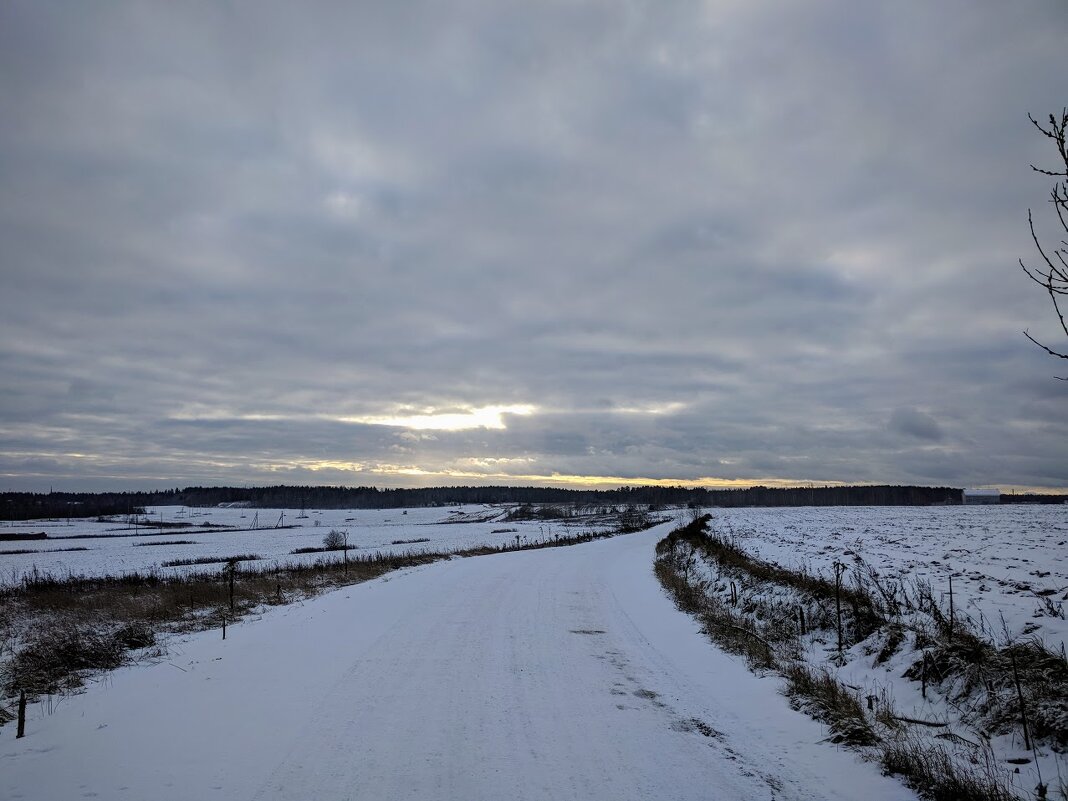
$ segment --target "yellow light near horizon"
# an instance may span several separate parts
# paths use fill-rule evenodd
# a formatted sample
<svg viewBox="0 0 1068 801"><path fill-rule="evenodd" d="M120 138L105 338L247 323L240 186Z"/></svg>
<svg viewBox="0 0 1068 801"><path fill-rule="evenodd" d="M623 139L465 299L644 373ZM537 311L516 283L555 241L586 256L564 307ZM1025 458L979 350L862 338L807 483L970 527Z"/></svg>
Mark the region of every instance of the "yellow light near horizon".
<svg viewBox="0 0 1068 801"><path fill-rule="evenodd" d="M393 465L380 463L369 469L371 473L387 476L392 475L447 480L464 479L489 480L506 482L513 481L548 485L593 488L609 486L652 486L694 488L703 487L711 489L747 488L757 486L779 488L847 486L846 482L825 481L817 482L800 482L793 480L768 477L756 479L729 479L710 477L691 479L581 475L553 473L548 475L483 471L442 467L435 469L422 468L414 465Z"/></svg>

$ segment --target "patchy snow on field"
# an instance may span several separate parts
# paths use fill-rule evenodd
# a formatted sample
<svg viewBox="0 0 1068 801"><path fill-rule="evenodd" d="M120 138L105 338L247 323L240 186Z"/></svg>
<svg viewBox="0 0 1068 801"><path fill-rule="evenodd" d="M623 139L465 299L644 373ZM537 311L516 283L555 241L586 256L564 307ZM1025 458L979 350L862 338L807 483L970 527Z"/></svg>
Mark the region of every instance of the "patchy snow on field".
<svg viewBox="0 0 1068 801"><path fill-rule="evenodd" d="M1004 635L1002 617L1010 636L1036 635L1055 647L1068 640L1068 603L1068 505L1005 505L981 506L915 507L826 507L711 509L713 530L736 538L737 544L758 557L793 570L801 568L831 576L834 561L856 564L858 558L878 570L882 577L909 584L917 580L929 581L935 597L948 607L949 576L953 577L955 608L993 636Z"/></svg>
<svg viewBox="0 0 1068 801"><path fill-rule="evenodd" d="M162 563L216 556L221 561L236 555L256 555L260 560L249 564L265 566L324 558L324 553L292 554L295 549L322 547L324 536L332 529L347 533L351 555L421 551L449 551L473 547L515 544L517 535L522 542L549 539L557 534L605 531L610 525L605 521L502 521L511 506L470 505L433 508L374 510L301 510L230 508L151 507L141 516L60 520L56 519L0 523L0 535L46 533L47 539L0 540L0 583L13 584L29 572L99 576L156 570L167 572L219 569L220 564L161 568ZM341 558L340 552L326 553L325 558Z"/></svg>
<svg viewBox="0 0 1068 801"><path fill-rule="evenodd" d="M999 648L1039 639L1052 654L1061 653L1068 636L1064 605L1068 594L1068 506L1005 505L974 507L712 509L711 531L754 556L789 569L832 578L835 562L845 567L845 584L874 567L884 585L916 599L920 588L930 584L931 598L945 616L950 614L949 586L952 576L954 620L966 622L981 639ZM904 645L885 656L878 653L889 637L885 631L837 654L833 631L813 631L798 640L804 663L829 670L861 697L893 710L899 721L926 721L911 733L915 740L954 746L963 762L989 758L988 769L1022 798L1030 798L1040 782L1057 786L1068 772L1058 750L1045 744L1032 751L1025 747L1020 728L1010 732L987 731L985 717L995 705L991 700L1000 693L999 704L1013 710L1018 707L1013 689L998 685L993 673L986 674L987 696L980 681L968 688L958 678L925 690L915 669L933 642L918 648L913 641L914 631L934 629L930 620L917 608L902 613L898 623L907 634ZM756 581L738 590L770 608L794 611L807 601L793 589ZM700 574L711 594L725 595L726 581L715 564L705 563ZM1058 707L1032 708L1031 715L1058 716Z"/></svg>

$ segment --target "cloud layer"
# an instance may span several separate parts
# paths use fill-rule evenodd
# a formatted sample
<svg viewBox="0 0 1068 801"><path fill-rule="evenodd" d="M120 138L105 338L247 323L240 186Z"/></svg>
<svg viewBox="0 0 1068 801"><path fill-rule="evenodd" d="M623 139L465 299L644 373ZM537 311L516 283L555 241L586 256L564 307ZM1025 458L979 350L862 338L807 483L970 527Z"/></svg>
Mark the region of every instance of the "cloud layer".
<svg viewBox="0 0 1068 801"><path fill-rule="evenodd" d="M875 482L1056 487L1068 485L1066 395L1053 364L1020 335L1056 338L1052 313L1015 264L1034 252L1025 223L1028 206L1042 222L1049 182L1028 169L1053 154L1026 121L1068 103L1061 64L1068 20L1060 0L1019 5L905 2L888 9L834 1L769 7L745 3L266 3L211 6L6 3L0 11L0 361L0 487L9 489L149 487L198 483L285 482L403 484L532 482L603 476L619 479Z"/></svg>

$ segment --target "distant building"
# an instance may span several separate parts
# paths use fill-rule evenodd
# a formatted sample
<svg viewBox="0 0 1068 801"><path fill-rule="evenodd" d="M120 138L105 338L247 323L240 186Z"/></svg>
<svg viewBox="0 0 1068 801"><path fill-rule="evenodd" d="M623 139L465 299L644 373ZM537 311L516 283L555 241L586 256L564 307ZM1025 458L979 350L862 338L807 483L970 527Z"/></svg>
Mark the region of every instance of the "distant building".
<svg viewBox="0 0 1068 801"><path fill-rule="evenodd" d="M962 503L965 505L999 504L1001 494L999 489L964 489L962 493Z"/></svg>

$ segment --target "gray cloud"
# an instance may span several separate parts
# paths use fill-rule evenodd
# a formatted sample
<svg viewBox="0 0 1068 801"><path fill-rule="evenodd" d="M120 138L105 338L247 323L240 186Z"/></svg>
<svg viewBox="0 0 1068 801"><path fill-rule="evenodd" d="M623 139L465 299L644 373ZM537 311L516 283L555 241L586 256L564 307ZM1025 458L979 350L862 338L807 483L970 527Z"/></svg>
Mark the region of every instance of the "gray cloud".
<svg viewBox="0 0 1068 801"><path fill-rule="evenodd" d="M1068 435L1055 368L1019 334L1056 337L1048 309L1013 265L1031 252L1025 209L1041 210L1048 186L1028 170L1047 156L1025 117L1064 106L1058 64L1068 28L1060 3L1037 1L1014 7L905 3L889 11L829 0L782 10L730 3L632 3L257 4L254 8L8 3L0 11L0 370L0 487L105 486L282 480L393 484L561 475L1063 486L1068 479ZM504 414L501 427L419 433L358 420L517 404L536 407L530 415Z"/></svg>
<svg viewBox="0 0 1068 801"><path fill-rule="evenodd" d="M891 413L888 426L891 431L921 440L938 441L943 439L944 434L937 421L931 416L911 407L899 407Z"/></svg>

